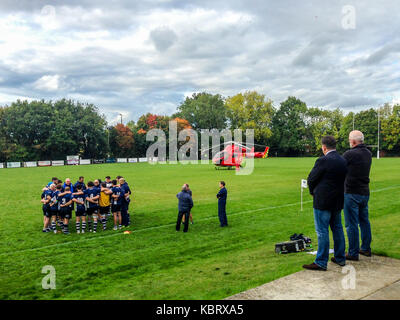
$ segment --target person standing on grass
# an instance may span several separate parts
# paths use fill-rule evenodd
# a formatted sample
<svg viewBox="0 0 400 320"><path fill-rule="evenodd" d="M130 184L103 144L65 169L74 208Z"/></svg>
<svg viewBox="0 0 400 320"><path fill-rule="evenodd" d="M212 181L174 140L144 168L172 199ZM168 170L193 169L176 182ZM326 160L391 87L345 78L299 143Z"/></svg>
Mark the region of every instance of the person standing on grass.
<svg viewBox="0 0 400 320"><path fill-rule="evenodd" d="M88 188L85 193L85 198L88 203L87 212L88 220L89 232L92 232L92 219L93 221L93 233L96 233L97 229L97 216L99 207L98 205L99 193L99 189L95 187L94 183L91 181L89 181L87 187L88 185Z"/></svg>
<svg viewBox="0 0 400 320"><path fill-rule="evenodd" d="M73 207L72 195L71 190L69 186L65 186L65 192L59 196L60 212L60 216L63 222L63 233L65 234L69 234L69 220L71 219L72 213L72 205Z"/></svg>
<svg viewBox="0 0 400 320"><path fill-rule="evenodd" d="M76 208L75 212L76 218L76 230L77 234L81 233L85 233L86 225L86 218L85 197L85 193L82 189L82 185L76 185L76 191L77 192L73 193L72 199L76 204ZM80 231L80 224L82 218L82 231Z"/></svg>
<svg viewBox="0 0 400 320"><path fill-rule="evenodd" d="M119 180L120 187L122 190L124 194L124 198L122 199L121 210L122 224L125 228L126 227L130 225L130 216L128 211L129 209L131 191L128 184L122 176Z"/></svg>
<svg viewBox="0 0 400 320"><path fill-rule="evenodd" d="M178 205L178 216L176 226L176 231L180 231L180 227L183 215L185 215L185 222L183 232L187 232L188 231L189 223L189 214L193 206L193 203L192 198L188 191L188 187L185 183L182 187L182 191L177 194L176 196L179 200Z"/></svg>
<svg viewBox="0 0 400 320"><path fill-rule="evenodd" d="M123 197L124 199L124 194L122 189L118 186L118 184L117 180L113 180L112 183L112 190L111 188L112 194L112 199L111 212L113 213L114 219L114 226L113 230L121 229L122 227L121 209L122 201Z"/></svg>
<svg viewBox="0 0 400 320"><path fill-rule="evenodd" d="M59 195L62 191L62 187L59 183L56 187L53 183L50 187L50 189L52 193L50 204L51 214L51 230L55 233L57 233L57 229L56 227L58 222L60 227L63 228L62 221L60 220L58 199Z"/></svg>
<svg viewBox="0 0 400 320"><path fill-rule="evenodd" d="M102 182L101 184L101 188L99 202L100 210L99 212L100 220L103 226L103 231L106 230L106 226L107 222L106 215L109 213L110 209L110 196L112 193L112 191L106 187L106 182Z"/></svg>
<svg viewBox="0 0 400 320"><path fill-rule="evenodd" d="M83 191L86 190L86 186L84 182L84 177L82 176L80 176L78 180L75 184L74 187L74 191L76 192L77 187L80 186L81 186L81 190Z"/></svg>
<svg viewBox="0 0 400 320"><path fill-rule="evenodd" d="M315 164L308 177L309 192L313 197L314 219L318 242L318 249L315 261L311 264L303 265L303 268L311 270L319 270L326 271L329 257L329 225L332 231L334 244L334 256L331 261L343 267L346 261L345 252L345 241L341 217L341 212L344 202L344 183L347 171L346 161L336 150L336 139L332 136L324 136L321 141L322 149L324 155L316 160Z"/></svg>
<svg viewBox="0 0 400 320"><path fill-rule="evenodd" d="M53 181L51 181L47 184L47 188L50 188L51 184L57 185L59 180L57 177L53 177L52 180Z"/></svg>
<svg viewBox="0 0 400 320"><path fill-rule="evenodd" d="M50 220L52 215L50 207L50 203L52 195L52 190L46 187L41 191L43 191L41 196L42 208L44 217L43 224L43 232L50 232Z"/></svg>
<svg viewBox="0 0 400 320"><path fill-rule="evenodd" d="M106 188L110 189L110 191L113 186L112 181L110 177L111 176L106 176L105 178ZM110 205L110 209L106 216L108 217L111 216L112 212L111 214L111 207ZM110 204L112 201L112 194L110 194Z"/></svg>
<svg viewBox="0 0 400 320"><path fill-rule="evenodd" d="M218 203L218 215L220 223L220 227L223 227L228 226L226 211L227 189L226 191L225 182L221 180L219 185L220 189L217 195Z"/></svg>
<svg viewBox="0 0 400 320"><path fill-rule="evenodd" d="M63 185L63 192L67 186L68 187L69 187L71 192L74 192L74 188L71 182L70 178L66 178L65 183Z"/></svg>
<svg viewBox="0 0 400 320"><path fill-rule="evenodd" d="M191 189L190 189L188 184L185 184L187 188L188 193L189 193L193 200L192 193ZM193 226L193 219L191 211L189 214L190 221ZM184 225L185 221L185 215L183 215L182 218L182 222Z"/></svg>
<svg viewBox="0 0 400 320"><path fill-rule="evenodd" d="M349 137L350 150L346 151L343 155L347 162L348 170L345 182L344 205L345 226L347 232L349 248L345 259L359 261L359 254L370 257L371 255L371 249L370 245L372 240L370 223L368 215L369 187L369 177L372 160L372 153L369 151L364 143L364 134L360 131L357 130L350 132ZM360 250L359 235L359 229L360 227L362 243Z"/></svg>

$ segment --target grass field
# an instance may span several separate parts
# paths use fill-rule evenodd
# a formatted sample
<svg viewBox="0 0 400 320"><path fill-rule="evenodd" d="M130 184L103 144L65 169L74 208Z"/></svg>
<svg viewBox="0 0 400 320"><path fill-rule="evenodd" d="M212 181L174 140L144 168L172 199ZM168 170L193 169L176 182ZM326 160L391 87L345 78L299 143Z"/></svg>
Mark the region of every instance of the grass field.
<svg viewBox="0 0 400 320"><path fill-rule="evenodd" d="M247 176L237 176L234 171L214 170L213 165L150 165L145 163L10 169L0 169L0 266L0 299L220 299L300 270L303 263L313 262L313 256L305 253L278 255L274 253L274 243L288 240L290 234L302 232L316 241L313 220L311 197L305 192L304 212L300 212L300 179L306 178L315 160L310 158L272 159L257 159L254 174ZM85 180L120 175L124 176L133 190L134 196L130 208L132 224L129 228L133 234L126 235L119 231L100 231L96 234L75 234L74 219L70 222L71 235L41 233L43 219L40 200L41 188L54 176L64 179L69 176L75 183L79 175L85 175ZM372 248L375 253L400 258L400 159L386 158L372 162L370 213L373 236ZM187 234L175 232L174 226L177 214L177 200L175 196L184 182L189 183L193 192L194 206L193 211L194 223ZM228 192L228 228L219 228L216 196L219 180L226 180ZM41 284L43 276L41 272L44 265L53 265L56 271L56 290L43 290Z"/></svg>

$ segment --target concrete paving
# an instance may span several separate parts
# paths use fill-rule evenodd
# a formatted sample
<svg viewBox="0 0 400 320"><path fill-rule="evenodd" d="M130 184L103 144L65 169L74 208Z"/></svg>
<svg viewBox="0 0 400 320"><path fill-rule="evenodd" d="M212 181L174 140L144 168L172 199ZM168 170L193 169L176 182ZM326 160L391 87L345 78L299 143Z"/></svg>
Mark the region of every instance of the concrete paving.
<svg viewBox="0 0 400 320"><path fill-rule="evenodd" d="M235 295L227 298L229 300L300 300L298 299L311 300L315 299L324 300L355 300L359 299L386 300L400 300L400 260L373 255L372 257L368 257L360 256L360 261L347 261L346 266L343 268L331 262L328 265L328 271L316 271L304 270L287 276Z"/></svg>

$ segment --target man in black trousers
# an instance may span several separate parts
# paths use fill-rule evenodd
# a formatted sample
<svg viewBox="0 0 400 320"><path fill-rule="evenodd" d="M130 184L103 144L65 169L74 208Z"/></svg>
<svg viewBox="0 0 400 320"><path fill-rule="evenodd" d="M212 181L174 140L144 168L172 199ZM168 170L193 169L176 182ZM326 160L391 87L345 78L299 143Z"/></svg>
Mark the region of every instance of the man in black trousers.
<svg viewBox="0 0 400 320"><path fill-rule="evenodd" d="M177 194L176 197L177 197L179 201L178 206L178 212L179 210L176 227L176 231L179 231L183 215L185 215L184 229L183 232L187 232L188 231L189 223L189 215L193 205L192 197L188 191L188 187L185 183L182 187L182 191Z"/></svg>
<svg viewBox="0 0 400 320"><path fill-rule="evenodd" d="M220 190L217 195L218 201L218 215L220 223L220 226L223 227L228 226L227 218L226 213L226 205L227 195L227 191L225 187L225 183L224 181L220 181Z"/></svg>
<svg viewBox="0 0 400 320"><path fill-rule="evenodd" d="M309 192L313 197L314 219L318 242L318 249L315 261L311 264L302 266L306 269L326 271L329 257L329 225L332 231L334 243L334 256L331 261L343 267L346 261L345 252L345 241L341 217L341 213L344 203L344 183L347 171L346 160L336 152L336 139L332 136L326 136L322 138L322 149L324 156L317 159L313 168L308 177Z"/></svg>

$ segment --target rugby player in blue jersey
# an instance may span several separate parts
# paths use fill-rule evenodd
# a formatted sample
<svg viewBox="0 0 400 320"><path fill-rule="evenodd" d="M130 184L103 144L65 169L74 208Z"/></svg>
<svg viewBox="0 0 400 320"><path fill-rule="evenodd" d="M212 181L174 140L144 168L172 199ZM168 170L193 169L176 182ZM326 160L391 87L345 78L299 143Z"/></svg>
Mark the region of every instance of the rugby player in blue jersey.
<svg viewBox="0 0 400 320"><path fill-rule="evenodd" d="M65 186L65 192L58 197L60 209L60 216L62 220L63 224L63 233L65 234L69 234L69 220L71 219L73 206L72 195L71 190L69 186Z"/></svg>
<svg viewBox="0 0 400 320"><path fill-rule="evenodd" d="M113 230L121 229L122 227L121 207L124 196L124 192L123 191L118 185L117 180L113 180L112 183L113 186L111 190L112 192L112 199L111 212L113 213L114 219L114 226ZM118 222L118 226L117 228L117 224Z"/></svg>
<svg viewBox="0 0 400 320"><path fill-rule="evenodd" d="M78 184L77 183L75 187L77 192L73 193L72 201L76 203L75 216L76 214L76 231L78 234L81 233L85 233L86 225L86 216L85 197L86 197L85 193L82 189L82 185ZM82 231L80 231L80 222L82 218Z"/></svg>
<svg viewBox="0 0 400 320"><path fill-rule="evenodd" d="M43 224L43 232L50 232L50 226L51 212L49 203L50 203L52 195L52 191L46 187L47 188L44 188L41 196L42 208L44 217Z"/></svg>
<svg viewBox="0 0 400 320"><path fill-rule="evenodd" d="M92 232L91 225L93 219L93 232L96 234L98 217L97 218L99 208L98 201L100 196L100 192L99 188L95 187L94 183L90 180L87 185L88 187L85 194L85 198L88 203L87 211L89 230L89 232Z"/></svg>

